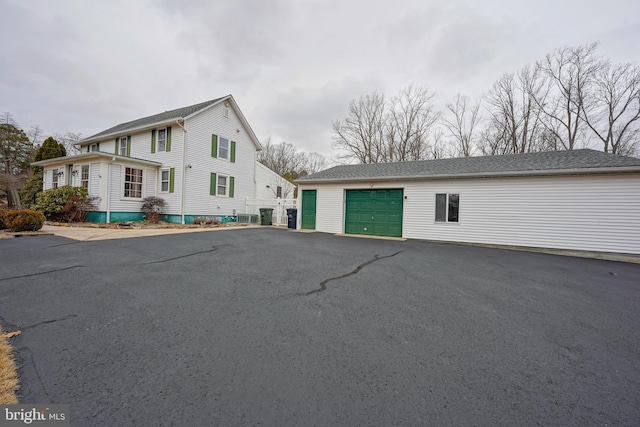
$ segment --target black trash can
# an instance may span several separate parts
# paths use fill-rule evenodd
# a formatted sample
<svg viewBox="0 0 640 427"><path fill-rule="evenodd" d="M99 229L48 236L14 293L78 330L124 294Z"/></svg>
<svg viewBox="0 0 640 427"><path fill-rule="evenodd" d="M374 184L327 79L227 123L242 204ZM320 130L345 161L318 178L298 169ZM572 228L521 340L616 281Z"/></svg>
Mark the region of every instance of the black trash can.
<svg viewBox="0 0 640 427"><path fill-rule="evenodd" d="M287 210L288 224L288 228L291 229L296 229L297 227L297 209L293 208L288 208Z"/></svg>
<svg viewBox="0 0 640 427"><path fill-rule="evenodd" d="M264 226L268 225L272 225L272 219L273 209L271 208L260 208L259 211L260 211L261 225Z"/></svg>

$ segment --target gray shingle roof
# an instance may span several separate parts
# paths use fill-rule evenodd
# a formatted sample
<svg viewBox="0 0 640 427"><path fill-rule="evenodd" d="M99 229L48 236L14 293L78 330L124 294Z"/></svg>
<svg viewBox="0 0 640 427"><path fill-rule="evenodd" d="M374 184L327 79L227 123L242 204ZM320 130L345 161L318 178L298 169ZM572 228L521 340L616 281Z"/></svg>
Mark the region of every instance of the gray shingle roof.
<svg viewBox="0 0 640 427"><path fill-rule="evenodd" d="M343 181L360 181L385 179L434 178L477 176L529 175L578 172L596 172L609 168L619 168L634 169L640 172L640 158L621 156L588 149L532 153L477 157L441 159L418 161L337 166L299 179L299 183L313 183Z"/></svg>
<svg viewBox="0 0 640 427"><path fill-rule="evenodd" d="M226 96L197 104L168 111L128 122L122 123L105 130L87 138L83 141L93 140L108 135L126 131L132 129L153 125L155 123L159 123L168 121L174 119L184 118L217 102L227 97Z"/></svg>

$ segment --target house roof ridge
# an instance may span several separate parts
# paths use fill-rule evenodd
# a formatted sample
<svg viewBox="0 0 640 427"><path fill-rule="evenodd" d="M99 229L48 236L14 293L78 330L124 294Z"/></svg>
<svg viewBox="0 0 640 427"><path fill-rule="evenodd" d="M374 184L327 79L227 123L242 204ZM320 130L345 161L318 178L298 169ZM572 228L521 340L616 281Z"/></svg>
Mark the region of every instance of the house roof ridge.
<svg viewBox="0 0 640 427"><path fill-rule="evenodd" d="M169 110L118 124L84 139L80 143L90 142L101 137L120 132L123 132L128 130L163 122L173 119L184 118L210 106L226 98L232 97L229 95L224 96L187 106Z"/></svg>
<svg viewBox="0 0 640 427"><path fill-rule="evenodd" d="M414 161L348 165L341 165L304 177L298 178L297 182L314 182L344 180L354 181L389 177L398 178L457 177L479 175L503 175L509 173L516 173L520 175L532 175L539 174L543 171L568 171L572 170L591 171L602 170L608 168L637 168L640 172L640 158L601 152L593 149L580 149L574 150L553 151L470 157L421 160Z"/></svg>

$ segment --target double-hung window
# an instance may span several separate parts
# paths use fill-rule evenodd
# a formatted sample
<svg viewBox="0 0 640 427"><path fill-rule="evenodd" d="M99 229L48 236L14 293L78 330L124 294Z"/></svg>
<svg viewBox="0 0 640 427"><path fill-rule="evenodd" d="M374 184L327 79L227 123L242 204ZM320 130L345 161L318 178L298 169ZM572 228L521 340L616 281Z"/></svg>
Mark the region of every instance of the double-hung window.
<svg viewBox="0 0 640 427"><path fill-rule="evenodd" d="M165 152L166 150L166 128L162 128L164 129L158 129L157 134L157 151L160 152Z"/></svg>
<svg viewBox="0 0 640 427"><path fill-rule="evenodd" d="M235 178L232 176L214 173L211 173L210 178L210 196L218 196L232 198L234 197Z"/></svg>
<svg viewBox="0 0 640 427"><path fill-rule="evenodd" d="M230 147L229 140L223 137L219 137L219 145L218 158L229 160L229 153Z"/></svg>
<svg viewBox="0 0 640 427"><path fill-rule="evenodd" d="M219 196L227 196L228 192L227 190L228 188L228 177L224 175L218 175L217 194Z"/></svg>
<svg viewBox="0 0 640 427"><path fill-rule="evenodd" d="M459 222L459 194L438 193L436 196L435 219L436 222Z"/></svg>
<svg viewBox="0 0 640 427"><path fill-rule="evenodd" d="M88 192L89 188L89 165L84 165L82 166L81 167L81 186L87 190Z"/></svg>
<svg viewBox="0 0 640 427"><path fill-rule="evenodd" d="M216 158L227 160L232 163L235 163L236 159L236 142L232 141L227 138L212 134L211 157Z"/></svg>
<svg viewBox="0 0 640 427"><path fill-rule="evenodd" d="M57 169L53 169L52 182L52 188L58 188L59 182L59 170Z"/></svg>
<svg viewBox="0 0 640 427"><path fill-rule="evenodd" d="M118 154L122 156L127 156L128 148L128 139L126 136L124 137L119 138L119 152Z"/></svg>
<svg viewBox="0 0 640 427"><path fill-rule="evenodd" d="M169 192L170 184L170 170L166 169L168 170L162 170L161 173L161 192L165 193Z"/></svg>
<svg viewBox="0 0 640 427"><path fill-rule="evenodd" d="M123 197L128 198L142 198L143 170L129 167L126 167L124 177L124 188Z"/></svg>

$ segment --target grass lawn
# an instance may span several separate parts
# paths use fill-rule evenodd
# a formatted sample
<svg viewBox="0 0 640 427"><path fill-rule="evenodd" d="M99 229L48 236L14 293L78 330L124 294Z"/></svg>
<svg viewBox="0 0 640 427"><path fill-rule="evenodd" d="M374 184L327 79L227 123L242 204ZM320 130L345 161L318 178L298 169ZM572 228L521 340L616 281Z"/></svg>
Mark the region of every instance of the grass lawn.
<svg viewBox="0 0 640 427"><path fill-rule="evenodd" d="M17 370L14 360L12 349L4 332L0 328L0 404L18 404L16 393L19 387L18 385Z"/></svg>

